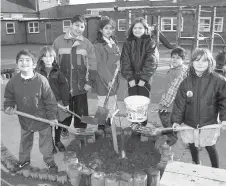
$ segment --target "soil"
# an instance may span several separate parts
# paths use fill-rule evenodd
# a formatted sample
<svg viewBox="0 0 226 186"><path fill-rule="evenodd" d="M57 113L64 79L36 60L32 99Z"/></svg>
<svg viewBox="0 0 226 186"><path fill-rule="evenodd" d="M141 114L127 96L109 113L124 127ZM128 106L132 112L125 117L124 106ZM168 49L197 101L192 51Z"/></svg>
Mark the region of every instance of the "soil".
<svg viewBox="0 0 226 186"><path fill-rule="evenodd" d="M113 146L112 138L107 137L97 139L95 143L88 144L77 152L77 156L80 162L84 164L88 167L95 169L97 171L101 171L107 173L114 173L122 171L127 173L134 174L135 172L142 171L151 167L155 167L160 161L161 155L155 147L154 141L150 140L146 142L140 142L140 135L134 135L125 137L125 148L126 158L122 158L121 153L120 146L121 148L120 141L120 135L118 135L118 144L120 153L118 154L114 151Z"/></svg>

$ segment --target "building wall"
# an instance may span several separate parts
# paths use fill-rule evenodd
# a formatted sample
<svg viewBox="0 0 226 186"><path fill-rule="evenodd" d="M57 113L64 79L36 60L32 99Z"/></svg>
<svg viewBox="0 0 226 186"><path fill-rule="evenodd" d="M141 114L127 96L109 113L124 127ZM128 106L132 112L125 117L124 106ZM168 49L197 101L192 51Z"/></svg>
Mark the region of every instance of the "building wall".
<svg viewBox="0 0 226 186"><path fill-rule="evenodd" d="M14 44L19 44L26 43L26 37L25 26L24 22L16 21L11 21L1 20L1 45ZM15 26L15 34L7 34L6 29L6 23L9 22L13 22Z"/></svg>

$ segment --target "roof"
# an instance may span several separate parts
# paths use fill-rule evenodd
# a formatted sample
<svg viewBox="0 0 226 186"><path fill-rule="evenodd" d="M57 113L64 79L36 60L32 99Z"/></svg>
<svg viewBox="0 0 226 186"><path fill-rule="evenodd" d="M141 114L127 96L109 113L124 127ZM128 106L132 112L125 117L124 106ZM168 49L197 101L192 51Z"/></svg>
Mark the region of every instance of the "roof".
<svg viewBox="0 0 226 186"><path fill-rule="evenodd" d="M37 13L34 8L28 8L28 6L30 7L31 5L31 3L28 3L27 6L22 6L21 3L17 4L16 3L21 1L21 2L25 0L3 0L5 1L1 1L1 13L29 13L27 14L32 13ZM13 1L15 2L10 2Z"/></svg>
<svg viewBox="0 0 226 186"><path fill-rule="evenodd" d="M190 1L186 0L179 0L181 1L177 4L180 5L190 5L194 6L195 5L210 6L217 6L219 7L226 6L226 0L188 0Z"/></svg>

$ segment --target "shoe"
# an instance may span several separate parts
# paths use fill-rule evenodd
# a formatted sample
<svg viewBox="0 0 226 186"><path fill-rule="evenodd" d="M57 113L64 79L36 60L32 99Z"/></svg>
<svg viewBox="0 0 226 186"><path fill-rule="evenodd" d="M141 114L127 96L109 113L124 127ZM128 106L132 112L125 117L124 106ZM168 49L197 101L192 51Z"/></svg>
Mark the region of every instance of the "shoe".
<svg viewBox="0 0 226 186"><path fill-rule="evenodd" d="M66 150L66 149L62 142L58 142L57 141L56 146L60 152L65 152Z"/></svg>
<svg viewBox="0 0 226 186"><path fill-rule="evenodd" d="M18 162L15 166L13 170L13 172L16 172L21 170L30 164L30 161L26 161L22 163L20 162Z"/></svg>
<svg viewBox="0 0 226 186"><path fill-rule="evenodd" d="M54 161L53 161L49 163L46 163L46 165L49 169L49 171L57 173L58 172L58 168Z"/></svg>
<svg viewBox="0 0 226 186"><path fill-rule="evenodd" d="M67 129L65 129L61 131L61 138L65 139L69 137L69 133Z"/></svg>
<svg viewBox="0 0 226 186"><path fill-rule="evenodd" d="M53 145L53 149L52 153L55 154L57 154L57 150L55 146L56 145Z"/></svg>

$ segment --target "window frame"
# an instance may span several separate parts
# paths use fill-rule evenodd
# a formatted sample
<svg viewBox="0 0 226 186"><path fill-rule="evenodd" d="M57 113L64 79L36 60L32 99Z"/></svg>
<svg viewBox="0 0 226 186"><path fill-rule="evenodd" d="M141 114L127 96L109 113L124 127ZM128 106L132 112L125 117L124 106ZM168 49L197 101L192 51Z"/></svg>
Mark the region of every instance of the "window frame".
<svg viewBox="0 0 226 186"><path fill-rule="evenodd" d="M71 20L64 20L62 21L63 33L66 33L67 31L71 26L72 25ZM67 21L71 22L70 23L70 26L65 26L65 24L63 24ZM67 30L64 29L68 28L67 29Z"/></svg>
<svg viewBox="0 0 226 186"><path fill-rule="evenodd" d="M16 33L15 28L15 23L13 22L6 22L6 30L7 35L14 34ZM9 28L7 26L9 24L13 24L13 27L11 28L10 29L14 28L13 29L13 33L9 33L8 30Z"/></svg>
<svg viewBox="0 0 226 186"><path fill-rule="evenodd" d="M176 19L177 21L177 17L161 17L161 24L160 25L161 31L166 32L177 32L177 28L176 30L173 30L173 25L174 27L173 20ZM169 20L170 18L170 28L171 26L170 30L166 30L162 28L164 28L163 25L164 27L163 22L164 19L168 19ZM181 23L182 21L181 32L183 32L184 24L184 19L182 16Z"/></svg>
<svg viewBox="0 0 226 186"><path fill-rule="evenodd" d="M125 21L126 24L126 19L118 19L117 22L118 24L117 28L118 26L117 30L119 31L126 31L126 27L125 30L121 29L120 28L119 26L121 25L119 24L121 20L122 22L122 20Z"/></svg>
<svg viewBox="0 0 226 186"><path fill-rule="evenodd" d="M214 28L214 32L223 32L224 17L215 17L215 23ZM204 30L200 30L200 28L201 24L200 23L199 30L201 32L210 32L211 24L211 17L200 17L199 23L201 19L205 19L210 21L209 22L208 29ZM215 26L216 26L216 19L222 19L221 30L217 31L216 31L216 27ZM221 25L219 24L217 24L217 25Z"/></svg>
<svg viewBox="0 0 226 186"><path fill-rule="evenodd" d="M31 21L33 22L28 22L28 32L29 34L33 34L40 33L40 25L38 21ZM37 27L34 27L34 25L36 22L38 25L37 29L38 27L38 31L36 33L35 28ZM34 30L32 33L30 30L30 28L33 28ZM32 27L30 27L30 23L34 24L33 25Z"/></svg>

